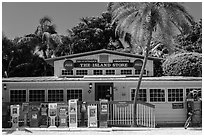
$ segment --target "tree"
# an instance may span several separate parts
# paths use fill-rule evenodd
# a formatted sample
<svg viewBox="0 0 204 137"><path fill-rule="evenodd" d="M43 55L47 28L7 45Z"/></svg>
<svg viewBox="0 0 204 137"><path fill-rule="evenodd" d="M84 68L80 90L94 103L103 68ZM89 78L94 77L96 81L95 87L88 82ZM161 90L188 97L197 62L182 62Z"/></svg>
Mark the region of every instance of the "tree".
<svg viewBox="0 0 204 137"><path fill-rule="evenodd" d="M15 49L15 48L12 41L9 39L3 34L2 37L2 76L4 77L8 77L8 73L10 70L12 61L14 60L14 56L13 56Z"/></svg>
<svg viewBox="0 0 204 137"><path fill-rule="evenodd" d="M163 67L164 74L170 76L186 76L201 77L202 75L202 55L198 53L194 52L190 52L186 53L181 53L172 55L167 58L162 65Z"/></svg>
<svg viewBox="0 0 204 137"><path fill-rule="evenodd" d="M123 39L127 32L131 33L133 46L131 49L134 50L139 47L143 50L144 58L138 82L134 99L133 116L133 126L136 126L136 120L138 92L139 91L142 79L148 56L149 56L149 51L155 47L151 47L151 41L153 36L157 36L161 37L162 42L168 49L169 53L172 53L173 46L172 42L174 31L174 27L178 28L180 31L185 32L189 30L189 24L192 24L194 22L192 16L187 12L183 6L178 3L160 2L128 2L114 3L110 2L108 8L112 13L113 18L112 22L118 22L115 32Z"/></svg>
<svg viewBox="0 0 204 137"><path fill-rule="evenodd" d="M183 49L184 51L191 52L195 52L202 53L202 19L200 19L200 21L195 23L192 27L191 31L188 33L184 35L181 34L176 37L175 40L177 44L177 48L179 49Z"/></svg>
<svg viewBox="0 0 204 137"><path fill-rule="evenodd" d="M108 12L103 12L101 16L97 17L89 17L81 18L81 22L71 29L70 32L71 32L72 44L73 53L78 53L96 50L103 49L116 49L121 47L122 46L118 39L115 36L114 29L114 25L111 25L111 14Z"/></svg>
<svg viewBox="0 0 204 137"><path fill-rule="evenodd" d="M2 42L2 53L3 57L2 62L2 67L3 77L19 77L38 76L53 75L53 68L46 63L43 59L36 55L33 55L33 45L31 44L36 44L31 42L31 41L27 43L18 43L18 42L20 38L16 38L13 40L8 39L7 37L3 35Z"/></svg>
<svg viewBox="0 0 204 137"><path fill-rule="evenodd" d="M62 44L62 38L60 35L59 36L55 30L55 26L52 22L51 18L47 16L44 17L39 20L39 24L34 34L25 35L25 36L19 39L18 44L21 43L33 43L33 41L35 41L34 50L35 48L34 54L36 54L40 56L40 57L47 58L53 57L55 56L55 52L54 52L56 48ZM42 54L41 52L42 50Z"/></svg>

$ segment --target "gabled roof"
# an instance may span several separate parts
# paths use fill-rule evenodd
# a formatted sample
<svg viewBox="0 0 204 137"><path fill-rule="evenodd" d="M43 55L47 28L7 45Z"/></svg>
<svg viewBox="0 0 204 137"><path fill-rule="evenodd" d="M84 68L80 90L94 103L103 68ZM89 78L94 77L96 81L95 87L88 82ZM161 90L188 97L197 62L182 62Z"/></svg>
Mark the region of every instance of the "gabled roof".
<svg viewBox="0 0 204 137"><path fill-rule="evenodd" d="M143 59L145 57L141 55L127 53L115 51L111 50L103 49L102 50L98 50L87 52L75 54L64 56L53 58L45 59L46 62L52 65L54 64L54 61L68 59L79 57L92 55L96 54L105 53L117 55L124 56L128 57L139 58ZM150 57L147 58L150 60L162 60L162 58Z"/></svg>

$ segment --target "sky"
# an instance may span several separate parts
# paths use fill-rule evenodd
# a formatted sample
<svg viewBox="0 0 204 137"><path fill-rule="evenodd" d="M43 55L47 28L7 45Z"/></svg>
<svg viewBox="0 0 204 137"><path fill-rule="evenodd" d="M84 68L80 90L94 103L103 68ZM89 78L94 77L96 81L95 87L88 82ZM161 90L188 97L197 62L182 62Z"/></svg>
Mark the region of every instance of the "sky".
<svg viewBox="0 0 204 137"><path fill-rule="evenodd" d="M34 33L39 23L39 19L45 16L47 16L51 17L53 22L56 26L56 30L58 34L67 35L66 30L72 28L78 24L80 20L79 19L83 17L98 16L100 16L102 12L106 11L107 3L108 2L2 2L2 30L3 32L8 38L12 39L18 36L19 37L28 34ZM202 3L200 2L183 2L183 4L189 12L195 19L197 21L202 18Z"/></svg>

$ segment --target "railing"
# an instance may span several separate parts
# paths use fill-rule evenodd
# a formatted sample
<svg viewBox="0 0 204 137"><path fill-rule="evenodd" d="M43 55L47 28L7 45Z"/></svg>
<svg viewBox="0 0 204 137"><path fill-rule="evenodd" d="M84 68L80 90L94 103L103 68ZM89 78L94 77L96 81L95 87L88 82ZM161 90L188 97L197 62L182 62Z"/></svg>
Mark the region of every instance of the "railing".
<svg viewBox="0 0 204 137"><path fill-rule="evenodd" d="M133 117L133 102L131 101L111 101L113 102L109 102L109 120L108 118L109 125L124 126L130 126L132 125ZM137 108L137 125L140 126L149 127L154 128L155 126L155 106L151 104L138 101Z"/></svg>

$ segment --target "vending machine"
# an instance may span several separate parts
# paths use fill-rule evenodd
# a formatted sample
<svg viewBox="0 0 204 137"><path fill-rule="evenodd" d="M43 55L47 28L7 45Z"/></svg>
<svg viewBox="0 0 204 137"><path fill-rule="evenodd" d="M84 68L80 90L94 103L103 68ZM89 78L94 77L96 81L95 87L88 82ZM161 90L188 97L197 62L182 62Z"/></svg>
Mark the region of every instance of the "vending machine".
<svg viewBox="0 0 204 137"><path fill-rule="evenodd" d="M48 126L48 103L41 103L40 106L40 127L43 128L47 128Z"/></svg>
<svg viewBox="0 0 204 137"><path fill-rule="evenodd" d="M40 105L37 103L30 103L29 108L29 113L30 127L39 127L39 122L40 120L39 115Z"/></svg>
<svg viewBox="0 0 204 137"><path fill-rule="evenodd" d="M19 126L19 115L20 105L11 105L10 108L11 112L10 110L11 114L11 118L12 128L18 128Z"/></svg>
<svg viewBox="0 0 204 137"><path fill-rule="evenodd" d="M77 103L78 99L72 99L70 100L69 101L69 127L72 128L77 128Z"/></svg>
<svg viewBox="0 0 204 137"><path fill-rule="evenodd" d="M48 106L48 115L50 119L50 127L49 125L50 128L53 127L55 128L56 127L55 122L56 122L55 119L57 116L57 103L49 103Z"/></svg>
<svg viewBox="0 0 204 137"><path fill-rule="evenodd" d="M103 99L105 100L100 100L100 111L99 115L100 113L99 118L99 126L103 128L107 128L108 126L108 121L107 123L108 119L108 100Z"/></svg>
<svg viewBox="0 0 204 137"><path fill-rule="evenodd" d="M28 102L24 102L23 104L22 102L22 111L24 122L23 126L25 127L29 126L27 125L28 119L29 107L29 103Z"/></svg>
<svg viewBox="0 0 204 137"><path fill-rule="evenodd" d="M68 104L66 103L58 103L57 106L58 113L59 119L59 127L67 127L67 123L68 109Z"/></svg>
<svg viewBox="0 0 204 137"><path fill-rule="evenodd" d="M90 104L92 105L88 105L88 127L98 127L97 120L97 105Z"/></svg>

